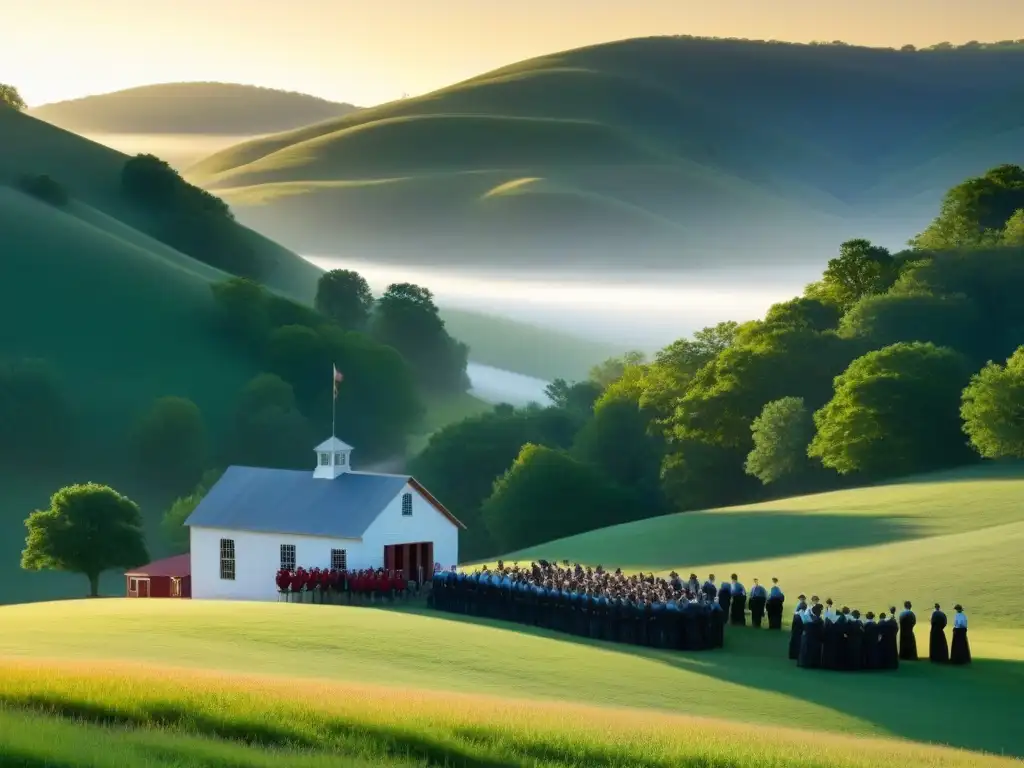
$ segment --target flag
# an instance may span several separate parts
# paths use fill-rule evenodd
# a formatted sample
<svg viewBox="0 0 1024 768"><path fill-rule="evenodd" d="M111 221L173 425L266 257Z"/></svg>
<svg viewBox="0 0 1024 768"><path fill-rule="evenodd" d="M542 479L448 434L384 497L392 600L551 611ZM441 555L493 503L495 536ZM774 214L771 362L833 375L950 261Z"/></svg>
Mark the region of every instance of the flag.
<svg viewBox="0 0 1024 768"><path fill-rule="evenodd" d="M338 385L343 381L343 377L342 373L338 371L336 365L333 365L333 396L336 400L338 393Z"/></svg>

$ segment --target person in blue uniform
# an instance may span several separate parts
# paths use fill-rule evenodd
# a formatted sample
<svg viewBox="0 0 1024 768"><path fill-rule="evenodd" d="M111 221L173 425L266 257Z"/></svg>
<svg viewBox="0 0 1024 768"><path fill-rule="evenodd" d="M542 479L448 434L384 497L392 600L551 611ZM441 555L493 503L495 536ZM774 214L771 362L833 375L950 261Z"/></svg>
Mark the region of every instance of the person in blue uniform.
<svg viewBox="0 0 1024 768"><path fill-rule="evenodd" d="M798 602L792 618L791 629L791 634L789 642L789 660L797 660L799 657L801 637L803 629L804 617L807 613L808 609L805 596L801 594L798 598Z"/></svg>
<svg viewBox="0 0 1024 768"><path fill-rule="evenodd" d="M769 591L766 607L769 629L778 630L782 630L782 624L785 596L778 584L778 578L772 577L772 586Z"/></svg>
<svg viewBox="0 0 1024 768"><path fill-rule="evenodd" d="M946 614L941 611L940 603L935 603L930 622L931 626L929 638L929 660L934 663L947 663L949 659L949 649L944 631L948 621Z"/></svg>
<svg viewBox="0 0 1024 768"><path fill-rule="evenodd" d="M912 609L912 601L905 601L903 610L899 616L899 658L904 661L914 661L918 660L917 646L914 631L916 624L916 616Z"/></svg>
<svg viewBox="0 0 1024 768"><path fill-rule="evenodd" d="M732 625L745 626L746 615L745 613L747 596L745 586L738 579L737 574L730 575L732 580L730 585L731 603L730 615Z"/></svg>
<svg viewBox="0 0 1024 768"><path fill-rule="evenodd" d="M765 588L759 584L759 580L756 577L753 581L753 586L750 592L749 601L749 605L751 616L751 622L753 627L760 628L764 617L768 594Z"/></svg>
<svg viewBox="0 0 1024 768"><path fill-rule="evenodd" d="M950 663L956 665L963 665L971 663L971 654L967 634L967 617L961 605L957 603L954 607L955 612L953 621L952 638L950 653Z"/></svg>
<svg viewBox="0 0 1024 768"><path fill-rule="evenodd" d="M717 597L718 589L715 583L715 578L714 574L709 574L709 576L702 586L702 590L708 602L715 601Z"/></svg>

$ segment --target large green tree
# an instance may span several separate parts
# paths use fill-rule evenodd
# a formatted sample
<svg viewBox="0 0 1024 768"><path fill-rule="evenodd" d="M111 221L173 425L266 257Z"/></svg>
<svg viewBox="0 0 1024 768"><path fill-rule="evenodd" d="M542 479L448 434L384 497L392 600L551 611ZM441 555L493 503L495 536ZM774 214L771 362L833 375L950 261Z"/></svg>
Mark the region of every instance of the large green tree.
<svg viewBox="0 0 1024 768"><path fill-rule="evenodd" d="M610 482L595 469L572 458L565 452L531 444L523 446L513 465L495 482L492 494L483 505L482 516L500 552L508 552L555 539L635 519L641 512L627 493Z"/></svg>
<svg viewBox="0 0 1024 768"><path fill-rule="evenodd" d="M599 385L602 389L606 388L622 377L627 367L640 365L646 362L646 354L640 351L633 350L626 353L621 356L609 358L591 368L589 372L589 379Z"/></svg>
<svg viewBox="0 0 1024 768"><path fill-rule="evenodd" d="M317 310L344 328L351 330L361 330L367 325L374 303L374 298L368 283L359 273L350 270L336 269L324 273L318 280L315 304Z"/></svg>
<svg viewBox="0 0 1024 768"><path fill-rule="evenodd" d="M809 468L807 449L814 435L814 421L802 398L788 397L768 402L751 426L754 447L747 457L745 465L746 472L766 485L804 474Z"/></svg>
<svg viewBox="0 0 1024 768"><path fill-rule="evenodd" d="M0 107L12 108L18 111L23 111L28 107L16 88L12 85L0 83Z"/></svg>
<svg viewBox="0 0 1024 768"><path fill-rule="evenodd" d="M180 492L195 485L209 465L210 449L207 431L201 412L193 401L181 397L165 397L157 400L136 426L134 444L138 472L147 480L165 490Z"/></svg>
<svg viewBox="0 0 1024 768"><path fill-rule="evenodd" d="M299 410L292 387L278 375L264 373L251 380L242 391L235 414L232 432L227 449L227 463L251 466L303 469L310 464L312 447L318 442L307 419Z"/></svg>
<svg viewBox="0 0 1024 768"><path fill-rule="evenodd" d="M469 381L466 372L469 351L467 346L455 340L448 333L429 289L409 283L390 284L378 301L370 327L371 334L379 341L398 350L414 369L418 380L425 389L442 392L462 392L468 389Z"/></svg>
<svg viewBox="0 0 1024 768"><path fill-rule="evenodd" d="M963 439L959 415L960 394L969 378L969 369L963 357L955 351L928 343L915 342L895 344L859 357L836 379L833 398L813 416L817 432L809 448L809 455L842 474L857 472L874 477L896 476L961 464L971 460Z"/></svg>
<svg viewBox="0 0 1024 768"><path fill-rule="evenodd" d="M1004 230L1014 213L1024 207L1024 170L1020 166L1007 164L993 168L981 176L970 178L949 190L943 200L939 215L924 231L911 241L913 247L924 250L938 250L998 244L1002 239Z"/></svg>
<svg viewBox="0 0 1024 768"><path fill-rule="evenodd" d="M835 298L841 308L847 309L859 300L866 296L882 293L890 287L898 275L898 269L889 251L864 239L852 239L841 244L838 256L829 260L821 281L827 294Z"/></svg>
<svg viewBox="0 0 1024 768"><path fill-rule="evenodd" d="M1017 349L1004 366L991 362L972 378L971 383L963 390L961 412L963 427L973 446L981 456L992 459L1009 457L1024 458L1024 346Z"/></svg>
<svg viewBox="0 0 1024 768"><path fill-rule="evenodd" d="M144 538L141 515L137 504L109 487L91 483L62 488L51 497L49 509L33 511L25 521L28 534L21 559L22 569L37 571L45 569L83 574L88 579L90 596L98 596L100 575L105 571L114 568L130 569L143 565L149 560Z"/></svg>

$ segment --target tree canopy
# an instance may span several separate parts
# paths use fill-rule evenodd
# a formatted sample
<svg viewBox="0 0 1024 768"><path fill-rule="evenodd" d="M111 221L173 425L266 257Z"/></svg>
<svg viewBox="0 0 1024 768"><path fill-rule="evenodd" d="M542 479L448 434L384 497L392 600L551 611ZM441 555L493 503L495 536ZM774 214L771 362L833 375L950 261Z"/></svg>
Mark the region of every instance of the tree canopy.
<svg viewBox="0 0 1024 768"><path fill-rule="evenodd" d="M805 406L803 398L787 397L767 403L751 426L754 447L747 457L745 465L746 472L767 485L807 471L809 465L807 451L814 434L814 424L812 416Z"/></svg>
<svg viewBox="0 0 1024 768"><path fill-rule="evenodd" d="M142 416L136 428L135 445L138 470L143 477L162 488L173 491L179 491L194 486L208 467L210 458L210 445L205 423L198 407L190 399L179 397L165 397L156 401L147 413Z"/></svg>
<svg viewBox="0 0 1024 768"><path fill-rule="evenodd" d="M18 111L23 111L28 107L16 88L12 85L0 83L0 107L12 108Z"/></svg>
<svg viewBox="0 0 1024 768"><path fill-rule="evenodd" d="M367 281L358 273L350 270L336 269L324 273L318 281L315 303L317 310L346 330L361 330L366 327L374 305L374 298Z"/></svg>
<svg viewBox="0 0 1024 768"><path fill-rule="evenodd" d="M22 569L35 571L47 569L82 574L88 578L91 597L99 595L99 577L104 571L114 568L130 569L148 563L149 557L145 544L140 510L135 503L108 486L89 483L62 488L51 497L49 509L33 511L25 521L28 534L21 560Z"/></svg>
<svg viewBox="0 0 1024 768"><path fill-rule="evenodd" d="M972 444L981 456L992 459L1005 458L1024 458L1024 346L1017 349L1004 365L990 362L972 377L970 384L963 391L961 413L964 424L964 429Z"/></svg>

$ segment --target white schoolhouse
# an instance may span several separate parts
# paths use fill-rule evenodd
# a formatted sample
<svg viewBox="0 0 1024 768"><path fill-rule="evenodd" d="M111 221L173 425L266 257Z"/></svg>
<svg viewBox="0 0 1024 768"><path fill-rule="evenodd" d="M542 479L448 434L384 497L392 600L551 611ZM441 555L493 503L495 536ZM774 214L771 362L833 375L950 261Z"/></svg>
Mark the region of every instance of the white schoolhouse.
<svg viewBox="0 0 1024 768"><path fill-rule="evenodd" d="M306 471L230 466L185 522L190 532L192 599L277 600L276 573L281 568L333 568L353 570L383 568L404 572L408 578L430 578L436 561L446 568L458 562L458 535L465 526L411 476L353 471L351 467L352 447L333 437L315 448L317 464L314 471Z"/></svg>

